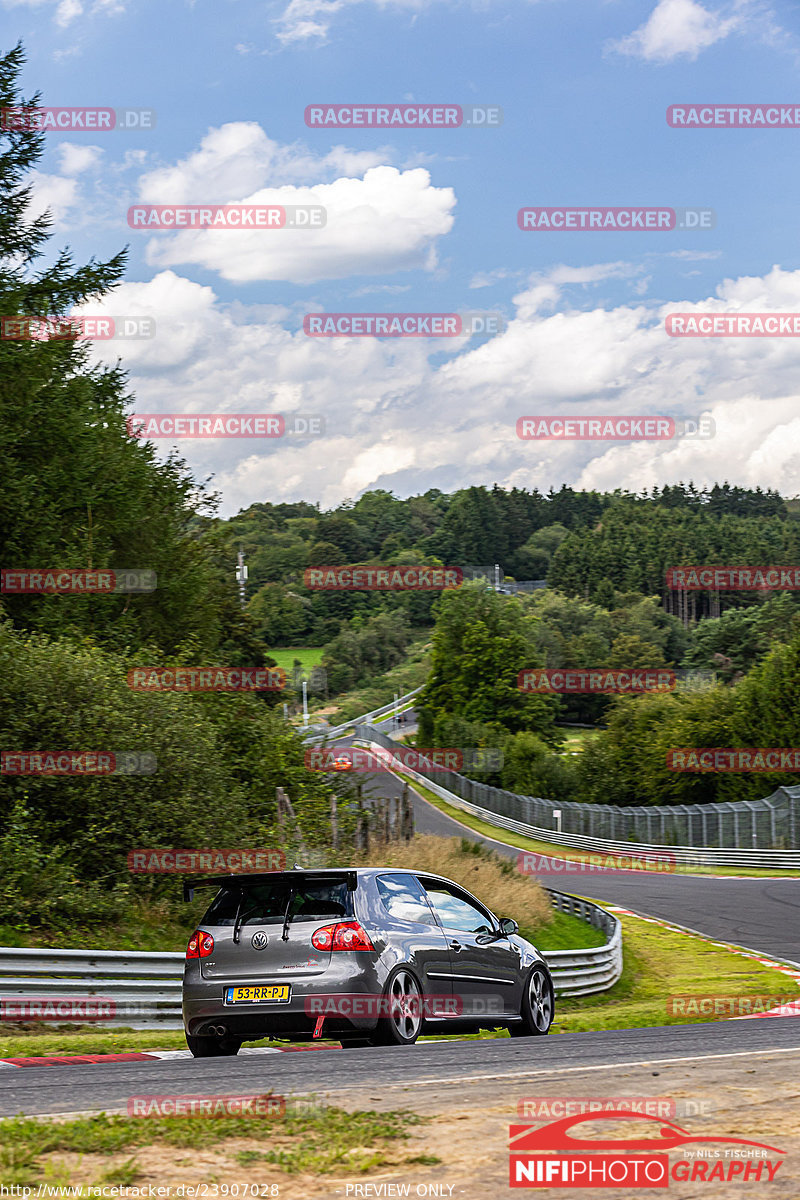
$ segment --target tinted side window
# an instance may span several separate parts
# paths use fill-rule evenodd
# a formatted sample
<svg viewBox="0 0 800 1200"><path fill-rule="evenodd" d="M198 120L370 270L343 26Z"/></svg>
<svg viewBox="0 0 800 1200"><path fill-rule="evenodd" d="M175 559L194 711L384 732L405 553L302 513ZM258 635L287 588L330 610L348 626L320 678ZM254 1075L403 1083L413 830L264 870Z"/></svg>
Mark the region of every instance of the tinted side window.
<svg viewBox="0 0 800 1200"><path fill-rule="evenodd" d="M460 895L442 884L433 882L425 886L428 896L442 925L446 928L460 930L466 932L492 932L492 924L488 916L480 909Z"/></svg>
<svg viewBox="0 0 800 1200"><path fill-rule="evenodd" d="M414 876L399 873L380 876L377 880L378 891L384 907L391 916L399 920L431 925L435 923L422 886Z"/></svg>
<svg viewBox="0 0 800 1200"><path fill-rule="evenodd" d="M294 890L289 911L292 921L335 919L353 915L346 881L322 881L277 879L261 884L238 887L228 886L218 894L203 918L205 924L221 926L234 925L241 900L241 924L283 925L292 886Z"/></svg>

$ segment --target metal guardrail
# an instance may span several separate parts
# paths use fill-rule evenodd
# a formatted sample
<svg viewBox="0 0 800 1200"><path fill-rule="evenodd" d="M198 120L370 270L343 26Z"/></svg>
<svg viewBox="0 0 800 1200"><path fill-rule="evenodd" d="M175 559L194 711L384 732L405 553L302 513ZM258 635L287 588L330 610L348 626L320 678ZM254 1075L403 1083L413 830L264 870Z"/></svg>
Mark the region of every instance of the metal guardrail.
<svg viewBox="0 0 800 1200"><path fill-rule="evenodd" d="M4 1001L25 999L55 1002L61 999L73 1000L90 998L112 1002L113 1017L85 1022L105 1027L182 1029L181 998L184 953L174 952L98 951L0 947L0 995ZM47 1017L48 1023L57 1022L57 1007ZM63 1023L80 1023L80 1018L63 1016Z"/></svg>
<svg viewBox="0 0 800 1200"><path fill-rule="evenodd" d="M112 1001L114 1015L86 1023L104 1027L181 1029L181 994L184 954L168 952L97 951L0 947L0 996L4 1001L25 999L50 1003L49 1023L54 1021L58 1000ZM620 922L599 906L548 888L554 907L574 914L611 934L605 946L586 949L550 951L545 955L558 995L573 996L605 990L618 979L622 969L622 943ZM80 1023L80 1016L63 1015L63 1023Z"/></svg>
<svg viewBox="0 0 800 1200"><path fill-rule="evenodd" d="M597 904L546 887L555 909L574 915L600 929L608 936L605 944L597 947L572 950L542 951L543 955L551 971L556 995L568 997L590 994L607 990L620 978L623 966L622 928L619 919Z"/></svg>
<svg viewBox="0 0 800 1200"><path fill-rule="evenodd" d="M691 866L722 866L793 870L800 870L800 850L719 848L707 846L675 845L664 843L609 839L561 831L520 820L469 801L425 775L414 772L403 766L404 773L415 778L447 803L492 825L547 843L608 854L639 855L647 854L673 859L676 864ZM470 791L476 790L485 797L529 807L540 801L482 784L451 771L436 770L438 775ZM390 752L398 744L374 727L366 724L356 726L356 737L366 743L372 743ZM571 807L589 809L610 807L588 804L580 805L573 803ZM800 787L780 790L798 795L791 799L800 798ZM756 802L732 802L751 807Z"/></svg>
<svg viewBox="0 0 800 1200"><path fill-rule="evenodd" d="M325 740L326 738L335 737L360 724L368 724L374 718L390 712L397 706L398 708L419 693L424 685L419 687L391 702L369 713L342 724L304 738L303 741L307 743Z"/></svg>

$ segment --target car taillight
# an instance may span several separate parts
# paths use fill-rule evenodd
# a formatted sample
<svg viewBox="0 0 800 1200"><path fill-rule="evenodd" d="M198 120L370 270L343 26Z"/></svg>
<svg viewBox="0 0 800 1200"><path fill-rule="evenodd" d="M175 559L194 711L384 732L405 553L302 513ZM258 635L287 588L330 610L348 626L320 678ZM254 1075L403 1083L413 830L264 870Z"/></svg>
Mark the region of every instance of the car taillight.
<svg viewBox="0 0 800 1200"><path fill-rule="evenodd" d="M357 921L349 921L321 927L314 932L311 939L311 943L317 950L326 951L374 951L374 947L367 933Z"/></svg>
<svg viewBox="0 0 800 1200"><path fill-rule="evenodd" d="M214 939L211 934L203 930L198 929L192 935L188 943L186 954L186 959L207 958L212 954L214 949Z"/></svg>

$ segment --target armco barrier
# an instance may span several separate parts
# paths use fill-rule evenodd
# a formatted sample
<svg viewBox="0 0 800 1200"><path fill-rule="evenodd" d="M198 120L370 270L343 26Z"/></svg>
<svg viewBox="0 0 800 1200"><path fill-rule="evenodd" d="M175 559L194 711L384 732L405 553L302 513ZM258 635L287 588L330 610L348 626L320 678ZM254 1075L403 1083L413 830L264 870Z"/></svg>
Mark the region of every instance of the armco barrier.
<svg viewBox="0 0 800 1200"><path fill-rule="evenodd" d="M564 822L568 815L589 822L615 806L570 802L556 803L513 793L470 779L455 772L436 769L434 779L403 767L401 772L415 779L449 804L490 824L548 843L597 852L622 854L668 851L678 864L690 866L719 866L800 870L800 849L770 849L758 847L756 822L762 815L774 823L779 806L789 829L788 838L797 845L797 818L800 807L800 787L782 788L765 800L734 802L709 806L674 806L676 818L685 817L687 808L732 809L750 819L753 848L730 848L707 845L683 845L630 838L626 840L597 837L535 824L502 811L511 809L520 814L549 813L560 808ZM359 741L391 751L398 744L374 726L363 724L356 727L355 736ZM490 808L463 797L464 791L469 796L477 795L497 807ZM640 810L616 807L618 813L630 812L632 822ZM709 811L707 821L714 824L718 814ZM653 811L657 817L664 809L654 807ZM449 788L438 781L445 780Z"/></svg>
<svg viewBox="0 0 800 1200"><path fill-rule="evenodd" d="M104 1027L181 1029L181 991L184 957L183 953L41 949L0 947L0 998L5 999L55 999L96 997L115 1001L115 1017L90 1023ZM618 979L622 968L622 941L619 921L599 906L548 888L554 906L603 929L609 936L607 943L599 947L548 952L545 957L551 970L557 994L571 996L606 990ZM64 1017L60 1023L81 1023Z"/></svg>
<svg viewBox="0 0 800 1200"><path fill-rule="evenodd" d="M560 911L569 913L603 930L607 936L606 944L593 948L542 952L552 973L556 996L577 996L608 990L621 976L623 964L622 928L619 919L597 904L547 887L553 906Z"/></svg>
<svg viewBox="0 0 800 1200"><path fill-rule="evenodd" d="M5 999L41 999L97 997L114 1001L115 1015L112 1019L89 1023L106 1026L181 1028L181 992L184 953L167 952L98 951L0 947L0 998Z"/></svg>
<svg viewBox="0 0 800 1200"><path fill-rule="evenodd" d="M322 741L332 737L336 737L360 724L366 725L374 718L389 713L396 707L401 708L405 702L411 699L421 690L423 685L419 687L380 708L350 721L304 738L303 741L308 743Z"/></svg>

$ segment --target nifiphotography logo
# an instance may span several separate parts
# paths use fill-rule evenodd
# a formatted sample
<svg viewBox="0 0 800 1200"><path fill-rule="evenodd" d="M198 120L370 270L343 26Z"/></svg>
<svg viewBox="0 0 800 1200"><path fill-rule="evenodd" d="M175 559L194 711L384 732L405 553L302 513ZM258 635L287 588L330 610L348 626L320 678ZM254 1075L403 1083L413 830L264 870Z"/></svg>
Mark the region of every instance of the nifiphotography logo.
<svg viewBox="0 0 800 1200"><path fill-rule="evenodd" d="M647 1135L640 1125L632 1127L633 1138L592 1138L573 1133L573 1127L589 1123L596 1125L600 1119L597 1114L577 1114L539 1126L514 1124L510 1126L510 1164L509 1187L585 1188L590 1187L668 1187L671 1181L704 1183L727 1182L768 1183L773 1181L784 1160L784 1151L760 1142L717 1134L696 1136L672 1122L659 1121L660 1128L657 1136ZM602 1112L602 1120L654 1123L653 1116L620 1109ZM682 1151L671 1163L668 1151ZM687 1149L698 1144L702 1144L703 1149Z"/></svg>

